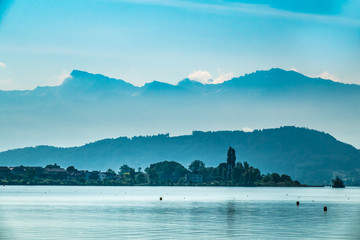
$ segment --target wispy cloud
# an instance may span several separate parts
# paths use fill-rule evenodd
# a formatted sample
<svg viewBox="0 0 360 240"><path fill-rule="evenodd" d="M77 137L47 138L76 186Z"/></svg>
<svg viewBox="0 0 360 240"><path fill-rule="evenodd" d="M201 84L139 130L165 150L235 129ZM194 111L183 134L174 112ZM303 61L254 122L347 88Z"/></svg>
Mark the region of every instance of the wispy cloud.
<svg viewBox="0 0 360 240"><path fill-rule="evenodd" d="M311 77L311 75L308 77L320 78L330 80L337 82L341 82L339 78L334 75L329 73L330 72L324 71L323 72L314 76L313 74ZM289 69L291 71L300 72L294 67L293 67Z"/></svg>
<svg viewBox="0 0 360 240"><path fill-rule="evenodd" d="M221 74L217 77L216 77L212 83L221 83L223 82L231 79L234 78L235 74L234 76L234 73L225 73Z"/></svg>
<svg viewBox="0 0 360 240"><path fill-rule="evenodd" d="M339 80L335 75L333 75L326 71L325 71L321 73L316 76L317 77L324 79L332 80L333 81L340 82L340 78Z"/></svg>
<svg viewBox="0 0 360 240"><path fill-rule="evenodd" d="M63 83L64 80L68 78L72 78L71 74L70 76L71 72L64 70L63 70L61 74L54 77L55 81L55 85L59 85Z"/></svg>
<svg viewBox="0 0 360 240"><path fill-rule="evenodd" d="M253 132L254 130L248 127L245 127L241 129L243 130L241 131L246 132Z"/></svg>
<svg viewBox="0 0 360 240"><path fill-rule="evenodd" d="M253 4L221 1L220 3L196 2L189 1L183 0L108 0L114 2L125 2L135 4L139 4L154 5L170 7L183 8L194 10L200 10L223 14L226 13L244 13L256 15L270 16L283 18L294 19L298 19L304 21L313 21L326 23L330 24L334 24L351 25L359 27L360 25L360 20L339 15L329 15L309 13L297 12L285 10L274 8L264 4Z"/></svg>
<svg viewBox="0 0 360 240"><path fill-rule="evenodd" d="M209 72L201 70L197 70L199 71L196 71L188 75L188 78L191 80L198 81L204 84L210 83L209 82L209 81L212 77L212 76Z"/></svg>
<svg viewBox="0 0 360 240"><path fill-rule="evenodd" d="M297 68L293 67L292 67L288 70L298 72Z"/></svg>
<svg viewBox="0 0 360 240"><path fill-rule="evenodd" d="M199 70L192 73L187 76L190 80L192 80L200 82L204 84L216 84L221 83L234 77L234 74L232 73L223 73L218 76L214 78L213 77L209 72L203 70Z"/></svg>
<svg viewBox="0 0 360 240"><path fill-rule="evenodd" d="M0 68L6 68L6 64L2 62L0 62Z"/></svg>

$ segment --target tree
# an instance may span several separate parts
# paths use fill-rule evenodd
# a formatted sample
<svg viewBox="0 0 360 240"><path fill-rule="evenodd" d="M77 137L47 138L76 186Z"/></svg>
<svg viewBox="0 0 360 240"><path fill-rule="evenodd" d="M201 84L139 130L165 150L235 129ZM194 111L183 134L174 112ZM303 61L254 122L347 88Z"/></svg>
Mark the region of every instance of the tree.
<svg viewBox="0 0 360 240"><path fill-rule="evenodd" d="M272 180L274 183L278 183L281 182L281 178L279 174L275 173L272 173L271 176Z"/></svg>
<svg viewBox="0 0 360 240"><path fill-rule="evenodd" d="M92 171L90 174L90 175L89 179L92 180L98 180L99 176L99 172L97 171Z"/></svg>
<svg viewBox="0 0 360 240"><path fill-rule="evenodd" d="M297 186L300 186L301 184L298 180L294 180L296 181L293 181L293 184Z"/></svg>
<svg viewBox="0 0 360 240"><path fill-rule="evenodd" d="M232 182L236 184L240 184L242 183L242 179L243 169L241 167L237 166L233 169L232 174Z"/></svg>
<svg viewBox="0 0 360 240"><path fill-rule="evenodd" d="M129 171L130 178L133 183L135 183L135 169L131 168L130 169L130 173Z"/></svg>
<svg viewBox="0 0 360 240"><path fill-rule="evenodd" d="M205 169L206 171L205 163L199 160L195 160L189 165L189 169L192 173L196 174L203 173Z"/></svg>
<svg viewBox="0 0 360 240"><path fill-rule="evenodd" d="M116 174L116 172L110 168L109 168L106 173L108 176L115 176Z"/></svg>
<svg viewBox="0 0 360 240"><path fill-rule="evenodd" d="M271 175L268 173L267 174L263 176L262 181L264 183L268 183L272 181Z"/></svg>
<svg viewBox="0 0 360 240"><path fill-rule="evenodd" d="M286 183L293 183L293 181L290 176L286 175L287 174L282 174L280 178L281 182Z"/></svg>
<svg viewBox="0 0 360 240"><path fill-rule="evenodd" d="M137 174L135 179L137 184L143 184L147 182L147 181L146 177L144 173L141 172Z"/></svg>
<svg viewBox="0 0 360 240"><path fill-rule="evenodd" d="M236 167L238 167L242 169L244 168L243 164L241 162L237 162L239 163L236 163Z"/></svg>
<svg viewBox="0 0 360 240"><path fill-rule="evenodd" d="M204 181L209 182L215 182L213 181L217 180L218 176L218 172L217 168L212 167L208 167L207 169L206 167L206 172L205 176L203 176Z"/></svg>
<svg viewBox="0 0 360 240"><path fill-rule="evenodd" d="M172 161L162 161L164 162L160 162L152 164L151 164L149 168L147 168L148 170L144 170L147 172L149 171L149 169L153 169L157 172L158 176L158 180L162 183L166 183L170 181L174 183L175 183L179 182L180 178L186 176L184 175L188 173L187 169L180 164L176 162Z"/></svg>
<svg viewBox="0 0 360 240"><path fill-rule="evenodd" d="M229 147L227 154L227 164L233 166L231 167L235 167L236 158L235 154L235 150L231 147Z"/></svg>
<svg viewBox="0 0 360 240"><path fill-rule="evenodd" d="M226 181L227 174L228 164L226 163L220 163L217 168L218 176L218 180L225 181Z"/></svg>
<svg viewBox="0 0 360 240"><path fill-rule="evenodd" d="M145 171L148 175L149 176L149 180L150 184L155 185L159 184L159 177L157 172L156 169L152 168L146 168Z"/></svg>
<svg viewBox="0 0 360 240"><path fill-rule="evenodd" d="M249 168L251 166L245 161L243 165L246 172Z"/></svg>
<svg viewBox="0 0 360 240"><path fill-rule="evenodd" d="M121 171L118 173L122 175L126 173L130 173L130 172L132 168L131 168L127 165L125 164L121 166L119 170Z"/></svg>
<svg viewBox="0 0 360 240"><path fill-rule="evenodd" d="M36 176L36 169L32 167L28 168L26 168L26 177L31 180L35 178L34 177Z"/></svg>
<svg viewBox="0 0 360 240"><path fill-rule="evenodd" d="M255 168L251 166L250 169L250 184L253 185L257 182L260 181L261 181L261 173L259 169L257 168Z"/></svg>
<svg viewBox="0 0 360 240"><path fill-rule="evenodd" d="M340 178L341 177L337 176L336 177L335 181L333 178L332 183L333 183L332 187L335 188L345 188L345 186L343 182Z"/></svg>
<svg viewBox="0 0 360 240"><path fill-rule="evenodd" d="M71 174L76 173L79 171L73 166L69 166L66 170L67 172Z"/></svg>
<svg viewBox="0 0 360 240"><path fill-rule="evenodd" d="M45 167L47 168L51 168L49 169L56 168L60 168L60 166L55 163L52 165L50 164Z"/></svg>

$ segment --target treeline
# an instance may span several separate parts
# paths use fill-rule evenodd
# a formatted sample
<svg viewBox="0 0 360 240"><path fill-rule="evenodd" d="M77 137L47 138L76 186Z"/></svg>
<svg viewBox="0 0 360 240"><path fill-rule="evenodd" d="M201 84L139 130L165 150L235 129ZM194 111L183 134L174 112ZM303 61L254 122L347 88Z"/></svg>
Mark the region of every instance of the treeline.
<svg viewBox="0 0 360 240"><path fill-rule="evenodd" d="M241 156L242 165L246 161L267 172L285 173L307 184L316 185L329 184L334 172L340 173L346 185L360 185L360 177L356 169L360 169L360 150L337 140L328 134L304 128L290 127L283 127L275 129L257 130L253 132L231 131L203 132L195 131L192 135L171 137L167 135L127 138L107 139L88 144L80 147L66 148L59 148L43 146L12 150L0 153L0 165L9 166L17 166L21 165L30 166L42 166L55 162L62 166L74 165L80 169L104 169L113 168L118 172L119 162L131 164L132 167L146 167L157 161L171 160L181 163L187 168L190 160L201 159L209 166L218 166L220 162L225 161L226 149L232 145Z"/></svg>
<svg viewBox="0 0 360 240"><path fill-rule="evenodd" d="M268 174L262 174L258 169L251 166L246 162L239 162L229 171L229 163L221 163L216 167L206 167L204 162L198 160L194 160L187 169L179 163L172 161L164 161L152 164L143 171L139 168L136 170L126 165L121 166L118 172L108 168L107 172L79 170L72 166L65 169L56 164L48 165L44 168L38 167L27 167L21 166L13 168L0 167L0 183L3 185L92 185L115 186L131 186L135 185L140 186L191 186L195 185L200 186L303 186L297 181L293 181L290 176L284 174L280 175L276 173Z"/></svg>

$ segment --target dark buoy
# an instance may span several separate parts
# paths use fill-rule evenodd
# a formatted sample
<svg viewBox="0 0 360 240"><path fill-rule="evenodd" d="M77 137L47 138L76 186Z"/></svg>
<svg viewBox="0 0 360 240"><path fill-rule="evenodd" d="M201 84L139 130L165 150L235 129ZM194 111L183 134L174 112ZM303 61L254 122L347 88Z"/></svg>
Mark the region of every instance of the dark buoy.
<svg viewBox="0 0 360 240"><path fill-rule="evenodd" d="M327 206L323 206L325 207L323 209L325 213L327 210Z"/></svg>
<svg viewBox="0 0 360 240"><path fill-rule="evenodd" d="M160 201L162 201L162 197L160 197Z"/></svg>
<svg viewBox="0 0 360 240"><path fill-rule="evenodd" d="M296 204L298 207L300 203L299 202L298 200L296 203Z"/></svg>

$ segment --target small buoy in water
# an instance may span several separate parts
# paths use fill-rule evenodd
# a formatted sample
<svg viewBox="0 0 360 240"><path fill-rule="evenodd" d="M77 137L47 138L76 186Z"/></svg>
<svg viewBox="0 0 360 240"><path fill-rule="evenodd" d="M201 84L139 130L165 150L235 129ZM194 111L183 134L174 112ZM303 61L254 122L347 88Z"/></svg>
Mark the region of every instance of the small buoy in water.
<svg viewBox="0 0 360 240"><path fill-rule="evenodd" d="M327 206L323 206L325 207L323 209L325 213L327 210Z"/></svg>
<svg viewBox="0 0 360 240"><path fill-rule="evenodd" d="M162 201L162 197L160 197L160 201Z"/></svg>
<svg viewBox="0 0 360 240"><path fill-rule="evenodd" d="M298 207L300 203L299 202L298 200L296 203L296 204Z"/></svg>

